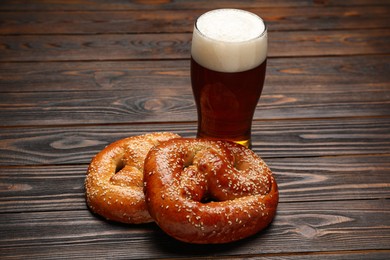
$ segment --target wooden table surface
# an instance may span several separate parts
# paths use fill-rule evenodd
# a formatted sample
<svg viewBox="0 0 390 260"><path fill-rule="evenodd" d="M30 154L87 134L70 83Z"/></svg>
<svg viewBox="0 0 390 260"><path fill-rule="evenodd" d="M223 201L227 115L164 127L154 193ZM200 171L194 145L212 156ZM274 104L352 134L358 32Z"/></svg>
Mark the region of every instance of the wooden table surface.
<svg viewBox="0 0 390 260"><path fill-rule="evenodd" d="M267 1L127 0L106 1L100 0L2 0L0 4L0 259L83 259L182 258L197 257L289 259L390 259L390 2L386 0L271 0ZM233 7L249 10L262 16L268 24L269 40L269 55L265 87L257 108L253 124L253 150L263 158L274 172L280 188L280 201L276 218L269 228L248 239L225 245L198 245L184 244L165 235L155 224L127 225L109 222L92 214L86 207L83 185L87 168L92 157L109 143L128 136L157 131L170 131L191 137L195 137L197 116L190 83L189 64L192 28L195 18L205 11L223 7Z"/></svg>

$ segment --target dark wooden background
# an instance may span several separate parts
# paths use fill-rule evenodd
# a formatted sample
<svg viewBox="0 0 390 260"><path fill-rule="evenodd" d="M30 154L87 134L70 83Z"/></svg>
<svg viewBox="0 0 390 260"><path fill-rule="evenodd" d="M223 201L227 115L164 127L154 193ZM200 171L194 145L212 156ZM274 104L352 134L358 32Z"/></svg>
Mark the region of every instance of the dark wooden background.
<svg viewBox="0 0 390 260"><path fill-rule="evenodd" d="M106 258L123 259L136 258L217 257L283 259L390 259L390 2L386 0L321 0L221 1L117 0L113 1L93 0L1 0L0 5L0 259ZM268 23L269 41L269 56L265 87L256 111L253 127L253 150L265 160L274 172L280 187L280 202L277 215L272 225L254 237L233 244L199 246L180 243L167 236L155 225L125 225L108 222L90 213L85 204L83 184L87 167L92 157L106 145L120 138L156 131L171 131L186 136L196 136L196 110L189 78L189 63L192 26L196 17L205 11L223 7L242 8L259 14Z"/></svg>

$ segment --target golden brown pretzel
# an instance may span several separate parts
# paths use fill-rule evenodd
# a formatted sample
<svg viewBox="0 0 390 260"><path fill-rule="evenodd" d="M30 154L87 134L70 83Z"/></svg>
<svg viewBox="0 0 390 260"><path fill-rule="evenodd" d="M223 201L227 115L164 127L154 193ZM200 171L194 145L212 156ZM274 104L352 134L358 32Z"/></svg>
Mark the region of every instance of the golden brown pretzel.
<svg viewBox="0 0 390 260"><path fill-rule="evenodd" d="M225 243L235 241L252 235L263 229L271 222L275 215L278 202L278 188L271 171L261 159L249 149L232 142L182 138L167 141L151 149L145 161L144 174L144 185L145 197L150 214L159 226L168 234L181 241L192 243Z"/></svg>
<svg viewBox="0 0 390 260"><path fill-rule="evenodd" d="M149 150L154 146L164 141L174 138L181 137L172 133L153 133L144 135L126 138L115 142L109 145L95 156L89 166L85 183L87 204L92 211L108 219L126 223L144 223L153 221L148 212L146 206L143 191L143 171L144 161Z"/></svg>

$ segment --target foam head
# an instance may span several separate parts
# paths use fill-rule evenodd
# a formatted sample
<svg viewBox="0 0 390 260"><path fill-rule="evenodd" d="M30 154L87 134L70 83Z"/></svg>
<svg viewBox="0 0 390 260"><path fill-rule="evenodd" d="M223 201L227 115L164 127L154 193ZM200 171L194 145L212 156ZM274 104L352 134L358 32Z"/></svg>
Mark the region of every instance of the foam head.
<svg viewBox="0 0 390 260"><path fill-rule="evenodd" d="M222 72L238 72L251 69L259 65L266 59L267 53L267 32L266 27L262 19L253 13L237 9L216 9L208 12L200 16L195 23L192 41L191 55L196 62L209 69Z"/></svg>

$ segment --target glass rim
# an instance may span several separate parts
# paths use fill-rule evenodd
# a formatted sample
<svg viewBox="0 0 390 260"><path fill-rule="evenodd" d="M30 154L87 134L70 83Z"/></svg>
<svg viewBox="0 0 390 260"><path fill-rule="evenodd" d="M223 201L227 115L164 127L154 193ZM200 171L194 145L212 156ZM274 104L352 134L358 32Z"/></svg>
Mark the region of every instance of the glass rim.
<svg viewBox="0 0 390 260"><path fill-rule="evenodd" d="M259 16L256 14L252 12L241 9L229 8L223 8L219 9L214 9L206 12L197 17L194 24L194 27L199 34L203 37L207 39L209 39L213 41L221 42L229 44L239 44L254 41L265 36L267 32L267 25L265 21ZM249 14L254 16L260 20L264 25L264 30L258 35L250 39L241 41L228 41L216 39L208 36L203 33L198 27L198 20L204 15L208 13L217 11L221 11L224 10L231 10L248 13Z"/></svg>

